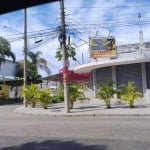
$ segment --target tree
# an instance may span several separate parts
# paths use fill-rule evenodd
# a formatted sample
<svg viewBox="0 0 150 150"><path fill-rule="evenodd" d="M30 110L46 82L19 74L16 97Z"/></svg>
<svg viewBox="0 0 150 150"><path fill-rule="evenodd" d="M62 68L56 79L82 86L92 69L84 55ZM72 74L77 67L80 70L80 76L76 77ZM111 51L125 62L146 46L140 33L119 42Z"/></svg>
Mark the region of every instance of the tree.
<svg viewBox="0 0 150 150"><path fill-rule="evenodd" d="M43 58L42 58L39 56L43 53L40 51L36 51L38 52L34 53L30 51L29 50L28 54L27 54L30 60L28 64L28 68L30 69L30 74L31 72L30 77L32 78L36 78L38 75L38 67L42 68L43 70L47 72L48 76L50 74L50 70L47 65L47 61Z"/></svg>
<svg viewBox="0 0 150 150"><path fill-rule="evenodd" d="M66 53L67 57L68 58L72 58L75 62L76 60L75 56L76 56L75 48L70 45L67 45L66 47L67 55ZM61 61L62 59L62 49L60 48L58 48L56 52L55 58L56 57L58 61Z"/></svg>
<svg viewBox="0 0 150 150"><path fill-rule="evenodd" d="M44 71L50 72L49 68L47 67L47 63L45 59L44 58L40 58L40 54L41 56L42 52L38 51L36 53L29 51L27 54L28 58L27 63L27 81L29 84L32 83L38 83L40 81L41 75L38 74L38 68L41 64L43 70L44 69L46 70ZM19 62L18 62L16 74L17 77L23 77L23 66L24 68L23 63L25 62L21 61Z"/></svg>
<svg viewBox="0 0 150 150"><path fill-rule="evenodd" d="M16 68L16 72L15 76L18 77L23 78L23 73L24 63L22 59L21 61L17 62Z"/></svg>
<svg viewBox="0 0 150 150"><path fill-rule="evenodd" d="M5 38L1 37L0 38L0 66L2 62L5 62L6 58L7 57L11 57L13 61L14 62L15 62L15 58L16 60L15 55L11 50L10 44Z"/></svg>

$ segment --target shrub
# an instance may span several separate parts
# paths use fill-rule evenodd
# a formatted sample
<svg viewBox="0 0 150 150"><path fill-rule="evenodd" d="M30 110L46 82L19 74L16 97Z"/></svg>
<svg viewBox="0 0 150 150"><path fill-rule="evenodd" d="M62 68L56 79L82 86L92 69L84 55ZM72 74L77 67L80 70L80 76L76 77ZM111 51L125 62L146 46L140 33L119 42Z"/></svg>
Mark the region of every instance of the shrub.
<svg viewBox="0 0 150 150"><path fill-rule="evenodd" d="M51 98L50 91L48 89L45 89L38 91L37 96L38 99L43 108L46 109L48 108L48 104L51 102Z"/></svg>
<svg viewBox="0 0 150 150"><path fill-rule="evenodd" d="M58 94L54 95L51 97L52 104L53 103L59 103L64 101L64 97L60 95L56 95Z"/></svg>
<svg viewBox="0 0 150 150"><path fill-rule="evenodd" d="M137 87L135 86L134 82L129 81L127 84L121 85L119 87L121 91L120 96L121 100L122 100L128 103L131 108L135 107L134 106L134 101L142 96L142 93L138 91Z"/></svg>
<svg viewBox="0 0 150 150"><path fill-rule="evenodd" d="M75 83L70 83L69 86L69 96L70 104L69 102L71 110L73 108L73 104L77 99L80 100L85 100L86 99L84 93L82 92L83 86Z"/></svg>
<svg viewBox="0 0 150 150"><path fill-rule="evenodd" d="M109 83L101 84L97 92L97 97L103 100L104 100L104 101L106 104L106 108L111 108L110 100L113 96L114 93L115 95L115 90L113 88L113 83L111 80Z"/></svg>
<svg viewBox="0 0 150 150"><path fill-rule="evenodd" d="M36 98L37 90L37 85L35 84L30 84L32 85L28 85L25 89L22 89L21 94L21 95L26 97L26 101L25 104L26 102L25 106L29 105L27 104L30 103L32 108L34 108L37 102L37 96Z"/></svg>

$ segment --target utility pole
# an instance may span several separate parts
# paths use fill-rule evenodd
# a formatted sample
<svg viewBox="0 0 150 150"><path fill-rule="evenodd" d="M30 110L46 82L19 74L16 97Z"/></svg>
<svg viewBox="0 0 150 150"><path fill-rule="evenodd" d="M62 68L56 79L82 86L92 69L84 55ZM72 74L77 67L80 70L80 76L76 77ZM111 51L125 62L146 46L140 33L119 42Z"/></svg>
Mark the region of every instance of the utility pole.
<svg viewBox="0 0 150 150"><path fill-rule="evenodd" d="M68 70L67 59L68 61L66 50L66 36L65 21L64 6L64 0L60 0L60 8L61 24L61 31L62 39L61 44L63 59L63 76L64 90L64 94L65 108L65 112L68 113L69 113L69 100L68 85Z"/></svg>
<svg viewBox="0 0 150 150"><path fill-rule="evenodd" d="M24 88L26 88L27 82L27 11L25 7L24 12L24 73L23 71L24 75ZM24 97L24 106L27 107L26 94Z"/></svg>

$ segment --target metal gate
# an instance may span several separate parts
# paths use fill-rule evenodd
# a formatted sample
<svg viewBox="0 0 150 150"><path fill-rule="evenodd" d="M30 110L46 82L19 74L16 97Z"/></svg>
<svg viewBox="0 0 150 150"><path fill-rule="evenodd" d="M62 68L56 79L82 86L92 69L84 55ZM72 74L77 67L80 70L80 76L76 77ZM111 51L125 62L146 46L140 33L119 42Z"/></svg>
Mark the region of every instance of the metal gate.
<svg viewBox="0 0 150 150"><path fill-rule="evenodd" d="M122 65L115 67L117 68L116 70L117 78L117 82L118 86L120 84L125 84L129 81L134 81L136 86L138 87L140 91L143 91L142 84L141 68L141 64L137 63L139 64L136 64Z"/></svg>
<svg viewBox="0 0 150 150"><path fill-rule="evenodd" d="M109 80L112 80L112 67L106 67L104 68L100 68L96 70L96 76L97 84L101 84L99 83L107 81Z"/></svg>
<svg viewBox="0 0 150 150"><path fill-rule="evenodd" d="M150 89L150 62L148 62L144 65L146 66L146 71L147 83L147 88Z"/></svg>

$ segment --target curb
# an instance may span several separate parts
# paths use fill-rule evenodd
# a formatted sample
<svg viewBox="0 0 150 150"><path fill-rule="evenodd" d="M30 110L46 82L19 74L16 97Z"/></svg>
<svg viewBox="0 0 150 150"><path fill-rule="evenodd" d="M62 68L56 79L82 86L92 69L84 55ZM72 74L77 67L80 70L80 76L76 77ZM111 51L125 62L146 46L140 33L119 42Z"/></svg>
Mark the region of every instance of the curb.
<svg viewBox="0 0 150 150"><path fill-rule="evenodd" d="M13 111L16 113L22 114L24 115L28 115L43 116L58 117L83 117L94 116L92 117L101 116L105 116L103 117L112 116L112 117L115 116L113 117L118 116L125 116L123 117L128 116L150 116L150 113L106 113L108 112L104 113L99 113L101 112L93 113L94 112L89 113L85 112L85 113L76 112L72 112L68 113L62 112L57 113L53 112L49 112L46 110L32 110L29 108L25 109L27 108L17 108Z"/></svg>

